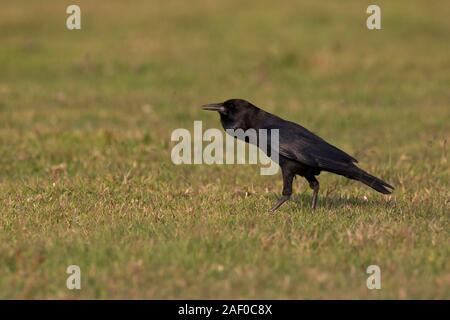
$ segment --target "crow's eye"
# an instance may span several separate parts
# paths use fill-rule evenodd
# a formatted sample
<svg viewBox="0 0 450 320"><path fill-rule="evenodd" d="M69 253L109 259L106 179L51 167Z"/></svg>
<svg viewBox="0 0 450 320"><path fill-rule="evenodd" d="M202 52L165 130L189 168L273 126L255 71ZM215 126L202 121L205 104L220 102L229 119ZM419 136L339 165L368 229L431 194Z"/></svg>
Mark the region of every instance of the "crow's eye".
<svg viewBox="0 0 450 320"><path fill-rule="evenodd" d="M227 110L232 111L236 108L235 107L233 103L228 103L225 105Z"/></svg>

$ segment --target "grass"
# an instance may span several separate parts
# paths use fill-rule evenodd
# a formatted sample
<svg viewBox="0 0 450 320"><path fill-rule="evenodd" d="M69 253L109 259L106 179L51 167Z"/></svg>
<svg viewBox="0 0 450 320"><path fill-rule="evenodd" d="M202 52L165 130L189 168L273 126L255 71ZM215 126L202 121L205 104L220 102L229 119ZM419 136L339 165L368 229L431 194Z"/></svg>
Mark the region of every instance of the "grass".
<svg viewBox="0 0 450 320"><path fill-rule="evenodd" d="M378 1L382 11L382 31L365 29L367 3L356 0L323 4L316 1L223 1L134 1L132 6L120 1L78 1L82 11L82 31L68 31L65 27L65 1L17 1L2 4L0 23L0 298L133 298L372 298L450 298L449 185L448 139L450 132L450 41L449 1ZM386 198L359 184L327 173L320 175L321 189L318 210L313 213L309 207L311 192L302 178L295 181L295 198L272 217L265 213L281 191L281 177L260 176L258 166L174 166L170 160L170 133L177 128L192 129L194 120L204 120L204 127L219 127L217 115L199 111L199 105L232 97L243 97L266 109L306 126L359 159L362 167L396 185L393 195ZM71 291L66 288L66 267L72 263L81 266L83 289ZM367 290L365 269L373 263L381 266L382 290Z"/></svg>

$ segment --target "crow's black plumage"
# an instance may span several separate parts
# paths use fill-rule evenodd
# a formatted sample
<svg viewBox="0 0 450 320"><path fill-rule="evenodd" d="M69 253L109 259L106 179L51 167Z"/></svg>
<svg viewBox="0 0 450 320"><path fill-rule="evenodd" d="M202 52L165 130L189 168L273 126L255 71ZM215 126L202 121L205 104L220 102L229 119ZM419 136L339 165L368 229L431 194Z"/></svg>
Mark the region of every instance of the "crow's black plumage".
<svg viewBox="0 0 450 320"><path fill-rule="evenodd" d="M273 212L278 209L283 203L289 199L292 193L292 183L295 175L303 176L308 181L310 186L313 190L312 207L316 207L319 184L316 177L322 171L327 171L359 181L384 194L390 194L394 188L389 184L359 168L355 164L357 160L343 151L332 145L300 125L283 119L267 112L242 99L231 99L221 103L209 104L202 107L204 110L219 111L222 126L226 129L240 129L244 130L253 129L257 130L262 129L270 130L279 129L279 164L281 168L283 179L283 189L282 196L269 211Z"/></svg>

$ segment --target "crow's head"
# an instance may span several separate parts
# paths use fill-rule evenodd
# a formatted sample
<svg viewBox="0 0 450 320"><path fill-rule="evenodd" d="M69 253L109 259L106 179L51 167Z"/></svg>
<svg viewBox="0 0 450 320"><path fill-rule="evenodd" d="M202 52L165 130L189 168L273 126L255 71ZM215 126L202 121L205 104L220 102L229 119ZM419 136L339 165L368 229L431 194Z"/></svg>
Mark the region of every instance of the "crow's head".
<svg viewBox="0 0 450 320"><path fill-rule="evenodd" d="M240 99L230 99L221 103L217 103L209 104L202 106L202 110L218 111L220 116L222 125L223 125L224 129L241 129L246 130L252 127L252 121L260 109L255 106L246 100Z"/></svg>

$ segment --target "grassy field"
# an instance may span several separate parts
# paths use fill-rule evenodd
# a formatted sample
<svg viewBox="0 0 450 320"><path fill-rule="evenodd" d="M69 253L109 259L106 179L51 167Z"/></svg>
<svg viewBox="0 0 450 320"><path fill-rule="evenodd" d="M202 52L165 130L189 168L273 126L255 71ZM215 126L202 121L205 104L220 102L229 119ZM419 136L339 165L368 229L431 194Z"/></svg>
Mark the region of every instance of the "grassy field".
<svg viewBox="0 0 450 320"><path fill-rule="evenodd" d="M151 298L450 298L449 176L448 141L450 133L450 3L446 1L377 1L382 11L382 31L369 31L365 26L367 1L336 1L329 3L314 1L132 1L77 1L82 11L82 30L68 31L65 26L67 1L19 1L1 1L0 20L0 298ZM358 158L361 166L397 187L392 196L385 197L358 183L326 173L318 177L322 187L317 212L310 211L311 192L306 182L297 178L294 187L295 197L274 216L265 213L281 192L281 176L260 176L258 166L173 165L170 159L171 148L170 135L175 128L193 129L193 120L203 120L205 127L220 127L217 115L199 110L200 105L233 97L245 98L273 113L300 123ZM70 291L66 287L66 267L72 263L81 267L83 289ZM368 290L366 268L373 263L381 267L382 290Z"/></svg>

